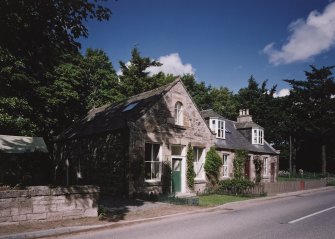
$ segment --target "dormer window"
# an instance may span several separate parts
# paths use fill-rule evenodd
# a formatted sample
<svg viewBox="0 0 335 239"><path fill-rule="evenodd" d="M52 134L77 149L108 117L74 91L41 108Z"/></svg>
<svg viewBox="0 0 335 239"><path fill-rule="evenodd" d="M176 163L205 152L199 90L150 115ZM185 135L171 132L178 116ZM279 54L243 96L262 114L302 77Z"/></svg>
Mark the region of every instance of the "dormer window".
<svg viewBox="0 0 335 239"><path fill-rule="evenodd" d="M181 125L182 127L183 123L183 106L181 102L177 102L175 105L175 124L177 125Z"/></svg>
<svg viewBox="0 0 335 239"><path fill-rule="evenodd" d="M225 139L225 121L223 120L218 119L214 118L211 118L210 121L210 129L216 133L216 138L223 139Z"/></svg>
<svg viewBox="0 0 335 239"><path fill-rule="evenodd" d="M264 143L264 130L262 129L254 129L253 127L252 132L252 144L258 144L263 145Z"/></svg>

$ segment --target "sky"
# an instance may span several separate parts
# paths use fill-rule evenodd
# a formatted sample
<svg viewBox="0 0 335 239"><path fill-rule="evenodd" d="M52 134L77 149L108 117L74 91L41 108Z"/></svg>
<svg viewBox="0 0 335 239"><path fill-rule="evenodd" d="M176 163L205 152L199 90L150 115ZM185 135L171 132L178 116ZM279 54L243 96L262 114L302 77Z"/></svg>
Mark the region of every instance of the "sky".
<svg viewBox="0 0 335 239"><path fill-rule="evenodd" d="M89 38L79 40L82 45L82 53L88 47L101 49L105 51L111 60L116 71L119 71L119 61L128 62L131 57L131 51L134 47L138 48L142 56L149 57L164 63L160 69L148 69L153 74L159 71L176 75L181 75L189 73L194 74L197 81L203 81L208 85L218 87L223 86L236 93L240 88L247 86L248 80L252 74L257 82L261 83L266 79L268 88L277 85L277 96L282 96L288 93L289 85L282 79L294 79L301 80L305 79L304 71L309 70L311 65L318 67L334 65L335 53L335 2L327 0L201 0L112 0L104 4L112 10L112 16L108 22L91 21L86 23L89 33Z"/></svg>

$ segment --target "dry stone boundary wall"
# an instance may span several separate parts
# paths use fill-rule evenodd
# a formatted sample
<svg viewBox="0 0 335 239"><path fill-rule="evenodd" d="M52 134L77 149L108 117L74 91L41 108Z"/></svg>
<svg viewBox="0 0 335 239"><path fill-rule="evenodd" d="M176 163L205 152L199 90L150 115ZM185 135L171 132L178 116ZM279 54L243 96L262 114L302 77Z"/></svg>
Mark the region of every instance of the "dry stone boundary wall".
<svg viewBox="0 0 335 239"><path fill-rule="evenodd" d="M36 221L55 220L88 217L96 217L98 214L99 187L95 186L83 186L61 187L52 188L47 186L35 186L33 187L28 187L23 190L8 190L0 191L0 224L7 224L32 221Z"/></svg>

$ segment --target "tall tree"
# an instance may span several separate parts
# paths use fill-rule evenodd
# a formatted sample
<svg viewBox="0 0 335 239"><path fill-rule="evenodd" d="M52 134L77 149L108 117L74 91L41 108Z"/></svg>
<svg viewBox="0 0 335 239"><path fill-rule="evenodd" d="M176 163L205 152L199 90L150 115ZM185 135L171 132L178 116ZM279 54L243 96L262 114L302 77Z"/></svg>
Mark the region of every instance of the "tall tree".
<svg viewBox="0 0 335 239"><path fill-rule="evenodd" d="M299 120L299 126L300 134L306 137L313 138L314 142L321 142L321 151L322 173L326 173L327 169L326 164L326 147L328 143L334 139L335 127L335 83L332 71L333 67L323 67L319 69L311 65L311 71L305 71L306 80L284 80L292 86L292 89L290 95L292 111Z"/></svg>
<svg viewBox="0 0 335 239"><path fill-rule="evenodd" d="M232 120L236 120L238 110L237 100L236 102L236 97L234 97L233 92L229 91L229 89L225 87L221 87L217 88L216 87L211 89L209 93L210 95L211 108L223 116L227 118Z"/></svg>
<svg viewBox="0 0 335 239"><path fill-rule="evenodd" d="M119 76L122 89L122 93L126 96L132 96L155 88L161 83L157 77L153 77L149 75L148 68L151 67L161 66L161 63L158 62L147 57L141 57L139 50L135 47L131 53L132 57L129 63L127 63L120 61L120 67L123 74ZM162 77L164 75L160 74Z"/></svg>
<svg viewBox="0 0 335 239"><path fill-rule="evenodd" d="M188 74L181 76L181 79L183 83L187 89L189 93L195 102L198 108L201 110L209 109L211 106L210 95L209 93L211 89L211 86L206 86L204 82L199 83L195 80L194 75Z"/></svg>
<svg viewBox="0 0 335 239"><path fill-rule="evenodd" d="M266 138L272 143L276 142L278 135L276 131L276 126L281 118L277 117L276 102L273 96L276 90L276 85L268 89L267 86L267 81L262 82L261 86L257 82L253 76L251 76L248 81L248 87L240 89L236 97L240 108L250 109L254 121L261 125L265 128Z"/></svg>
<svg viewBox="0 0 335 239"><path fill-rule="evenodd" d="M77 65L72 62L68 65L64 64L64 55L78 55L80 44L76 41L80 37L87 37L88 31L84 24L89 19L108 20L111 14L110 10L94 1L80 0L76 1L54 0L37 0L33 1L19 0L2 0L0 4L0 62L1 66L0 81L2 88L0 92L0 103L3 107L0 111L0 128L8 134L38 135L49 136L52 131L52 126L55 120L50 117L55 105L59 107L66 101L78 99L74 89L82 84L77 78L80 70L70 73ZM74 79L64 79L66 74Z"/></svg>
<svg viewBox="0 0 335 239"><path fill-rule="evenodd" d="M82 97L86 102L86 109L90 109L93 107L98 107L108 103L113 103L121 100L125 97L121 93L120 85L118 81L118 77L115 71L111 62L105 52L101 50L95 50L88 48L84 57L85 77L84 87L85 85L84 93Z"/></svg>
<svg viewBox="0 0 335 239"><path fill-rule="evenodd" d="M13 55L22 59L27 65L31 71L38 75L45 67L53 66L56 59L63 53L75 52L79 49L80 43L76 40L80 37L88 37L88 31L84 24L89 19L96 19L100 21L107 20L111 17L111 10L98 3L100 1L76 0L78 1L56 0L2 0L0 3L0 46L7 49Z"/></svg>

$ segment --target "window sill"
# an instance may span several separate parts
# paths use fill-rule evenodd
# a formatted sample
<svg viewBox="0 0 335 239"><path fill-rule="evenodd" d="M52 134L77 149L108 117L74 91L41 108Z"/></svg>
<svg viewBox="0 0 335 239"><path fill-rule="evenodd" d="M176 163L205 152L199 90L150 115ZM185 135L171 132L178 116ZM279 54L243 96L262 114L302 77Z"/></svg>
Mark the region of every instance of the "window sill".
<svg viewBox="0 0 335 239"><path fill-rule="evenodd" d="M172 124L173 128L174 128L182 130L186 130L186 127L182 125Z"/></svg>
<svg viewBox="0 0 335 239"><path fill-rule="evenodd" d="M194 181L195 179L195 183L206 183L206 179L202 178L195 178Z"/></svg>
<svg viewBox="0 0 335 239"><path fill-rule="evenodd" d="M161 185L161 180L145 180L145 184L146 184L150 186Z"/></svg>

